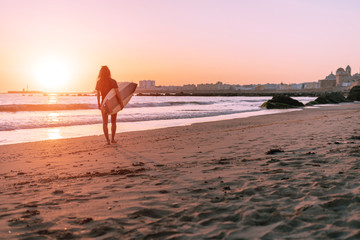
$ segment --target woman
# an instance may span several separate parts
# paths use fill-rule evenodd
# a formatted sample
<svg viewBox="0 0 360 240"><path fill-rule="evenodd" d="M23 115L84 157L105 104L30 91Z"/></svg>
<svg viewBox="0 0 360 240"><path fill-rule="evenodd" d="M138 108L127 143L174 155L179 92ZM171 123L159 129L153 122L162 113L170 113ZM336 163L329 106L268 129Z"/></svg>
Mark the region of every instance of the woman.
<svg viewBox="0 0 360 240"><path fill-rule="evenodd" d="M98 108L101 110L101 106L103 101L105 97L111 89L115 88L117 89L118 87L117 82L113 79L111 78L111 74L109 68L106 66L102 66L99 72L98 79L96 86L97 96ZM106 140L108 145L110 145L110 143L116 143L115 138L117 113L111 115L111 133L112 133L110 141L108 131L108 115L105 111L100 111L102 112L103 125L103 129ZM122 102L120 96L119 91L116 91L117 99L118 97L119 102ZM100 94L101 96L101 103L100 100Z"/></svg>

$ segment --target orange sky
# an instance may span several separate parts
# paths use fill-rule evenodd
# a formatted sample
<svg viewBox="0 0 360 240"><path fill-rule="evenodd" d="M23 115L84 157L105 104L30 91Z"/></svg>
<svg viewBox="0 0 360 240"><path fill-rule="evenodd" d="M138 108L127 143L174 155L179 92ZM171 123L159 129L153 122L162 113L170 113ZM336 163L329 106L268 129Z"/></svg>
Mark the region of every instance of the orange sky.
<svg viewBox="0 0 360 240"><path fill-rule="evenodd" d="M23 0L0 0L1 39L0 52L0 92L11 90L20 90L29 85L30 90L61 91L93 91L100 65L108 65L117 81L137 81L145 79L156 80L156 85L175 85L223 82L231 84L272 83L291 83L313 81L321 79L339 67L352 66L352 72L359 72L360 40L358 13L360 2L353 0L338 1L332 0L280 0L268 1L262 0L246 1L230 0L226 1L204 0L191 1L177 0L92 1L88 0L69 1Z"/></svg>

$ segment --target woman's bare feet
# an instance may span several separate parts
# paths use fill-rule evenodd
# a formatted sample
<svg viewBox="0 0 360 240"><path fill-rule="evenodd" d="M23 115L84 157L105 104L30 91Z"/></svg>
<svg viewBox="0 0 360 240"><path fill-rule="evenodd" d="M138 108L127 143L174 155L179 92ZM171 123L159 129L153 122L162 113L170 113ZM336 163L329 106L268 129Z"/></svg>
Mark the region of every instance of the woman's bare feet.
<svg viewBox="0 0 360 240"><path fill-rule="evenodd" d="M112 141L111 139L111 143L117 143L117 141L113 139Z"/></svg>

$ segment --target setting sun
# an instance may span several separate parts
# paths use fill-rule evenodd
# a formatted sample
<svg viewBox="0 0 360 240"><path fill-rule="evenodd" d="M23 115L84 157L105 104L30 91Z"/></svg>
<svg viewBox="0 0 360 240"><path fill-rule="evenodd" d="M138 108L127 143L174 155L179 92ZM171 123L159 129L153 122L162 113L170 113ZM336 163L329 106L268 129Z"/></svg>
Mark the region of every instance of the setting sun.
<svg viewBox="0 0 360 240"><path fill-rule="evenodd" d="M64 59L55 57L48 57L40 60L36 63L33 69L35 79L42 89L46 91L61 91L70 83L71 71L68 63Z"/></svg>

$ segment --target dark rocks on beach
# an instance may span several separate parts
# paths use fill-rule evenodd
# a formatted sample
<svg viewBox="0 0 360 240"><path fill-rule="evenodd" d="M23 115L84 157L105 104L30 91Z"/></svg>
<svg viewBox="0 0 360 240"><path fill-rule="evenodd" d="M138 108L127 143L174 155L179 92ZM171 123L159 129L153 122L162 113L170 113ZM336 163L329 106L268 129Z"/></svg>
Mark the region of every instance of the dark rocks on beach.
<svg viewBox="0 0 360 240"><path fill-rule="evenodd" d="M300 107L304 106L304 104L288 96L284 95L275 95L272 99L262 104L262 107L266 107L268 109L283 109Z"/></svg>
<svg viewBox="0 0 360 240"><path fill-rule="evenodd" d="M355 140L360 140L360 136L352 136L348 139Z"/></svg>
<svg viewBox="0 0 360 240"><path fill-rule="evenodd" d="M325 94L320 96L316 99L315 100L310 102L305 105L310 106L318 104L336 104L344 102L347 102L347 100L342 93L336 92L332 92L334 93L325 93Z"/></svg>
<svg viewBox="0 0 360 240"><path fill-rule="evenodd" d="M268 155L270 155L279 153L284 152L282 149L278 148L273 148L275 149L271 149L265 153Z"/></svg>
<svg viewBox="0 0 360 240"><path fill-rule="evenodd" d="M352 87L347 98L350 101L360 101L360 85L359 85Z"/></svg>
<svg viewBox="0 0 360 240"><path fill-rule="evenodd" d="M65 192L62 190L56 190L52 193L55 195L63 194Z"/></svg>

